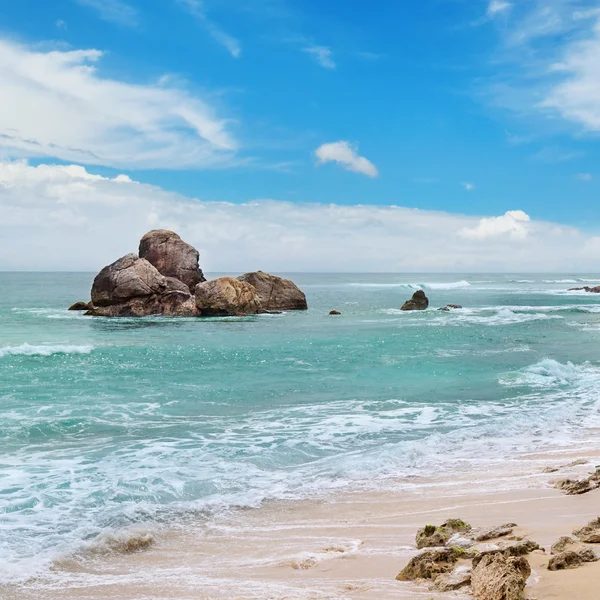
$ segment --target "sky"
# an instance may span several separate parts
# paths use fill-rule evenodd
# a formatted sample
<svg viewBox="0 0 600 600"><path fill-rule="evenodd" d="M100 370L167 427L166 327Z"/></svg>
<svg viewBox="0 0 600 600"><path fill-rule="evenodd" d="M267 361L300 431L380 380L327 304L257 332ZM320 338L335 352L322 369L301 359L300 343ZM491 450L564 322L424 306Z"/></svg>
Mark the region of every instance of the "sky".
<svg viewBox="0 0 600 600"><path fill-rule="evenodd" d="M95 270L136 248L140 235L152 228L173 228L201 251L201 265L207 272L258 269L285 271L465 272L470 271L600 271L599 161L600 157L600 0L442 0L398 1L320 0L0 0L0 270Z"/></svg>

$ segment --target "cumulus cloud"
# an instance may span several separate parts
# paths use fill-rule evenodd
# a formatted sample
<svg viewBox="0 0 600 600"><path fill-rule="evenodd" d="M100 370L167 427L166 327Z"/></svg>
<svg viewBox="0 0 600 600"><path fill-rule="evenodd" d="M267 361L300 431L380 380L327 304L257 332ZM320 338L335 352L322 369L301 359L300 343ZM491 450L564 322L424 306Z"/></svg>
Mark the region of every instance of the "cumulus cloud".
<svg viewBox="0 0 600 600"><path fill-rule="evenodd" d="M462 237L467 238L483 240L501 237L508 237L516 239L522 239L528 236L529 229L530 217L524 211L518 210L508 211L502 216L482 218L475 227L467 227L462 229L459 233Z"/></svg>
<svg viewBox="0 0 600 600"><path fill-rule="evenodd" d="M202 267L207 271L236 273L259 268L276 272L346 271L353 272L566 271L578 270L596 271L600 260L600 237L585 234L574 228L530 220L522 211L512 211L501 217L480 218L456 214L386 206L350 206L290 203L271 200L249 201L240 205L192 199L133 181L124 175L111 179L95 175L82 166L29 165L25 162L9 162L0 164L0 269L96 271L128 252L136 251L138 240L147 230L158 227L174 229L200 250Z"/></svg>
<svg viewBox="0 0 600 600"><path fill-rule="evenodd" d="M325 46L313 45L304 48L304 52L305 52L312 56L321 67L332 70L336 68L336 64L333 58L333 53L331 49Z"/></svg>
<svg viewBox="0 0 600 600"><path fill-rule="evenodd" d="M341 165L347 170L364 174L370 177L378 177L378 171L376 166L364 157L358 155L358 147L346 141L338 141L336 142L323 144L315 151L315 155L320 163L335 162Z"/></svg>
<svg viewBox="0 0 600 600"><path fill-rule="evenodd" d="M224 165L231 161L238 144L229 131L227 121L217 118L213 109L200 99L163 81L154 85L138 85L101 76L97 66L103 55L100 50L38 51L0 38L0 153L14 157L52 157L67 161L124 168L203 168Z"/></svg>

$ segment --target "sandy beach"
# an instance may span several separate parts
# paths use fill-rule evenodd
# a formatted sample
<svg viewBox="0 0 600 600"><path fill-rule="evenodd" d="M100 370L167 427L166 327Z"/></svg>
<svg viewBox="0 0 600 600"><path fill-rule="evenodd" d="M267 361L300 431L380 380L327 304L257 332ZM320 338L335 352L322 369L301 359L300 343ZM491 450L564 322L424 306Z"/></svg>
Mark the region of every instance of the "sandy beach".
<svg viewBox="0 0 600 600"><path fill-rule="evenodd" d="M528 598L540 600L598 600L599 562L568 571L548 572L549 545L598 516L600 489L581 496L566 496L551 487L552 478L583 475L591 469L595 457L586 457L589 463L564 467L582 456L572 455L532 456L490 474L479 487L466 473L457 473L452 479L436 478L399 485L399 492L359 492L336 495L313 501L269 503L259 508L234 511L209 527L193 516L178 529L122 531L90 548L87 553L57 562L50 577L29 582L25 587L3 589L1 597L7 600L49 598L105 599L128 600L143 598L161 599L294 600L359 599L422 600L464 599L472 597L463 592L439 593L424 585L395 581L395 576L415 553L414 532L427 523L442 523L446 518L459 517L478 527L510 522L519 524L513 534L537 541L547 552L536 551L528 556L532 569L527 588ZM151 538L154 542L144 551L129 553L120 551L127 545ZM555 474L541 473L543 464L560 469Z"/></svg>

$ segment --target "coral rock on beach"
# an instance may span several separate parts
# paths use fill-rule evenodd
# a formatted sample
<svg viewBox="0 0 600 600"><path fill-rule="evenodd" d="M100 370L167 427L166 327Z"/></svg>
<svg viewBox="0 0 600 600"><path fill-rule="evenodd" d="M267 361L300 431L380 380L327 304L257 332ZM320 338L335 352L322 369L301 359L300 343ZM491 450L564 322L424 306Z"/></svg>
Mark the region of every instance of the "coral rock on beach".
<svg viewBox="0 0 600 600"><path fill-rule="evenodd" d="M192 297L186 285L179 280L161 275L156 268L147 261L134 254L129 254L102 269L94 280L91 293L93 307L86 313L95 316L131 316L135 317L153 315L184 316L194 316L196 312Z"/></svg>
<svg viewBox="0 0 600 600"><path fill-rule="evenodd" d="M567 550L552 557L549 562L547 569L553 571L576 568L587 562L597 562L599 559L593 551L589 548L585 548L577 551Z"/></svg>
<svg viewBox="0 0 600 600"><path fill-rule="evenodd" d="M447 574L442 574L435 579L434 588L441 592L445 592L457 590L463 587L470 585L471 581L471 569L466 567L459 567L452 572Z"/></svg>
<svg viewBox="0 0 600 600"><path fill-rule="evenodd" d="M569 536L562 536L551 546L550 553L554 555L555 554L559 554L565 551L568 547L576 544L577 542L573 537Z"/></svg>
<svg viewBox="0 0 600 600"><path fill-rule="evenodd" d="M600 517L592 521L582 528L574 531L573 534L580 540L585 543L596 543L600 544Z"/></svg>
<svg viewBox="0 0 600 600"><path fill-rule="evenodd" d="M555 483L555 487L563 491L568 495L577 495L584 494L600 487L600 468L597 468L595 472L586 478L577 480L567 479L560 480Z"/></svg>
<svg viewBox="0 0 600 600"><path fill-rule="evenodd" d="M451 519L439 526L427 525L423 528L418 530L416 536L416 546L418 550L426 547L438 547L446 545L453 535L457 533L464 533L471 530L471 526L460 519Z"/></svg>
<svg viewBox="0 0 600 600"><path fill-rule="evenodd" d="M523 600L526 582L531 572L530 565L524 557L508 557L501 553L493 553L483 557L472 570L471 581L473 595L481 600Z"/></svg>
<svg viewBox="0 0 600 600"><path fill-rule="evenodd" d="M254 287L264 310L307 310L307 303L305 295L291 280L268 274L262 271L247 273L237 278L241 281L248 283Z"/></svg>
<svg viewBox="0 0 600 600"><path fill-rule="evenodd" d="M256 290L251 284L232 277L223 277L218 279L198 284L195 289L195 301L198 312L201 316L241 316L261 313L262 306Z"/></svg>
<svg viewBox="0 0 600 600"><path fill-rule="evenodd" d="M452 571L458 559L456 550L452 548L440 548L425 551L413 557L408 564L395 578L400 581L406 581L422 579L430 579L434 580L441 574L448 573Z"/></svg>
<svg viewBox="0 0 600 600"><path fill-rule="evenodd" d="M417 290L413 295L411 299L407 301L402 305L401 310L406 311L424 310L428 308L429 304L429 301L423 290Z"/></svg>
<svg viewBox="0 0 600 600"><path fill-rule="evenodd" d="M191 245L183 241L179 235L172 231L166 230L152 230L143 236L139 245L139 257L148 261L164 276L176 278L187 286L190 293L198 283L206 281L202 272L199 267L199 252Z"/></svg>

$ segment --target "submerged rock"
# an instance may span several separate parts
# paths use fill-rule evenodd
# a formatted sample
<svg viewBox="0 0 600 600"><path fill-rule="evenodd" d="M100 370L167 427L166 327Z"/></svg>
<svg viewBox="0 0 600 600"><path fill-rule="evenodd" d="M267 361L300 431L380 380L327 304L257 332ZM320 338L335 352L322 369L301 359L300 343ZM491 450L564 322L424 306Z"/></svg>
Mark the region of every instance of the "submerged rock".
<svg viewBox="0 0 600 600"><path fill-rule="evenodd" d="M413 557L408 564L395 578L400 581L407 581L421 579L428 579L435 580L439 575L451 572L458 560L457 553L453 548L438 548L440 549L427 550Z"/></svg>
<svg viewBox="0 0 600 600"><path fill-rule="evenodd" d="M401 310L406 311L424 310L428 308L429 304L429 301L423 290L417 290L413 295L411 299L407 301L402 305Z"/></svg>
<svg viewBox="0 0 600 600"><path fill-rule="evenodd" d="M241 281L248 283L254 287L264 310L304 310L308 309L305 294L291 280L268 274L262 271L247 273L237 278Z"/></svg>
<svg viewBox="0 0 600 600"><path fill-rule="evenodd" d="M440 311L450 312L452 310L462 309L463 308L461 305L453 304L449 304L445 306L438 309Z"/></svg>
<svg viewBox="0 0 600 600"><path fill-rule="evenodd" d="M569 287L568 291L585 291L591 293L600 293L600 286L591 287L587 286L582 286L584 287L570 288Z"/></svg>
<svg viewBox="0 0 600 600"><path fill-rule="evenodd" d="M183 241L179 235L169 230L151 230L142 237L139 246L139 257L148 261L165 277L172 277L184 283L188 288L188 292L192 292L197 284L206 280L199 266L199 253L194 247Z"/></svg>
<svg viewBox="0 0 600 600"><path fill-rule="evenodd" d="M336 310L331 310L328 314L331 316L337 316L342 314L342 313Z"/></svg>
<svg viewBox="0 0 600 600"><path fill-rule="evenodd" d="M195 289L195 303L200 316L242 316L260 313L262 308L256 289L251 284L232 277L224 277L218 279L198 284Z"/></svg>
<svg viewBox="0 0 600 600"><path fill-rule="evenodd" d="M154 315L181 316L194 316L196 311L192 297L187 286L179 280L161 275L156 268L147 261L134 254L128 254L102 269L94 280L91 293L93 307L86 314L94 316L131 316L136 317Z"/></svg>
<svg viewBox="0 0 600 600"><path fill-rule="evenodd" d="M531 573L531 569L527 560L523 557L508 557L501 553L497 552L482 557L472 571L471 580L473 595L482 600L524 600L524 591L527 579Z"/></svg>
<svg viewBox="0 0 600 600"><path fill-rule="evenodd" d="M93 308L91 303L87 302L79 301L77 302L76 302L67 309L70 311L85 311L89 310Z"/></svg>

